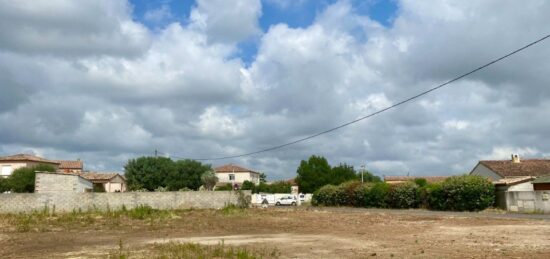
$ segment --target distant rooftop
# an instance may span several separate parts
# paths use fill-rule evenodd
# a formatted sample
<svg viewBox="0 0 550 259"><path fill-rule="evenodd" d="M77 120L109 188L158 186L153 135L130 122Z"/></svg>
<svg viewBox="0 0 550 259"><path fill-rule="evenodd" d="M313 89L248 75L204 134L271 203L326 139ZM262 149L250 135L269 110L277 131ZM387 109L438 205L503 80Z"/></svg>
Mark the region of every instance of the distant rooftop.
<svg viewBox="0 0 550 259"><path fill-rule="evenodd" d="M225 172L250 172L259 174L258 172L242 167L237 165L231 164L227 164L225 165L224 165L214 168L215 172L220 172L218 173Z"/></svg>
<svg viewBox="0 0 550 259"><path fill-rule="evenodd" d="M3 162L22 162L26 161L42 163L56 164L60 164L60 162L56 161L50 160L33 155L29 154L15 154L17 155L13 155L0 157L0 161Z"/></svg>
<svg viewBox="0 0 550 259"><path fill-rule="evenodd" d="M430 183L443 181L450 176L385 176L384 179L385 182L396 182L411 181L417 179L426 179L426 181Z"/></svg>
<svg viewBox="0 0 550 259"><path fill-rule="evenodd" d="M550 159L521 159L516 162L509 160L489 160L479 161L479 163L485 166L495 173L503 177L530 176L539 176L550 175Z"/></svg>

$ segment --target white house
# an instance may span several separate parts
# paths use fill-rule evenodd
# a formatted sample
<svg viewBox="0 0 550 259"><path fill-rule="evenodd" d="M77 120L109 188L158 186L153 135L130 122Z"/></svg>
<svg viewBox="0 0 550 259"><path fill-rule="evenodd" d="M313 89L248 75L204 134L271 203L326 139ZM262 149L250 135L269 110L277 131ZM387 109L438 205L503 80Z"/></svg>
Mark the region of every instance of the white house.
<svg viewBox="0 0 550 259"><path fill-rule="evenodd" d="M522 159L517 155L512 155L510 160L489 160L479 161L470 173L470 175L476 175L485 177L491 180L495 186L496 192L496 205L502 208L506 208L506 192L530 192L534 191L533 180L541 176L550 175L550 159Z"/></svg>
<svg viewBox="0 0 550 259"><path fill-rule="evenodd" d="M102 189L106 192L126 192L126 179L121 174L117 173L109 173L87 172L83 172L81 173L76 173L80 176L93 183L93 185Z"/></svg>
<svg viewBox="0 0 550 259"><path fill-rule="evenodd" d="M225 165L214 168L215 173L218 178L218 183L228 183L240 185L245 181L249 181L255 184L260 184L260 173L243 167L232 164Z"/></svg>

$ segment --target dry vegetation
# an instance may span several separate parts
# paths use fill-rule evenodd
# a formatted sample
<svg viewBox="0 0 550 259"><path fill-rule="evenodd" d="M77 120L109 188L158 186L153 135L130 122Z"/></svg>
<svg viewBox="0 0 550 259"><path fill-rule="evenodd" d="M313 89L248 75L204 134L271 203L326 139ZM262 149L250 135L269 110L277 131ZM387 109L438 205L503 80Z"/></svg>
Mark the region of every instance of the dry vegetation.
<svg viewBox="0 0 550 259"><path fill-rule="evenodd" d="M57 257L78 258L328 258L400 257L491 258L513 257L550 258L550 223L544 220L497 218L494 213L475 214L439 213L389 210L296 208L264 209L240 209L232 207L221 210L197 210L163 211L143 207L138 209L106 212L93 211L89 212L55 213L47 211L24 215L0 215L0 258Z"/></svg>

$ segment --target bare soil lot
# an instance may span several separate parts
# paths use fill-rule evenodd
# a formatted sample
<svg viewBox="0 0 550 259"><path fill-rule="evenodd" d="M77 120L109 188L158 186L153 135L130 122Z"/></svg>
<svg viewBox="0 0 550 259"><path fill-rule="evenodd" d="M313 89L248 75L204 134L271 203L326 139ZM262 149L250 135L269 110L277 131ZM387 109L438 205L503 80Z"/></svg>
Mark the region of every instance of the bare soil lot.
<svg viewBox="0 0 550 259"><path fill-rule="evenodd" d="M181 243L202 245L206 247L222 245L226 248L245 249L249 255L267 258L363 258L367 257L402 258L550 258L550 221L491 213L472 214L468 213L435 213L423 211L403 211L387 210L312 208L271 208L267 209L229 210L192 210L171 212L149 218L139 219L122 216L114 218L95 215L73 217L54 215L39 219L22 219L18 216L0 215L0 258L100 258L117 257L142 258L199 257L195 254L177 253L172 250L168 251L163 244L172 245Z"/></svg>

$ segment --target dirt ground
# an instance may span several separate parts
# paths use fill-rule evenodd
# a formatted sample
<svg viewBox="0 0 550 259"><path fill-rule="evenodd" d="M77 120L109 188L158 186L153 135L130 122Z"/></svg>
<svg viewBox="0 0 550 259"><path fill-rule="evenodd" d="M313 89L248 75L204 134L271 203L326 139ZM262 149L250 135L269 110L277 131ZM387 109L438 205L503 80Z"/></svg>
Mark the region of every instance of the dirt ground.
<svg viewBox="0 0 550 259"><path fill-rule="evenodd" d="M278 258L363 258L367 257L428 258L550 258L550 218L523 217L489 212L481 213L440 213L425 211L351 209L347 208L270 208L228 212L209 210L199 210L179 211L168 219L160 221L130 219L114 222L107 219L97 218L82 224L55 224L47 226L34 226L26 232L19 231L0 215L0 258L106 258L118 249L129 251L130 258L155 257L148 249L151 245L169 242L183 242L213 245L223 242L226 246L245 247L271 250L276 249Z"/></svg>

